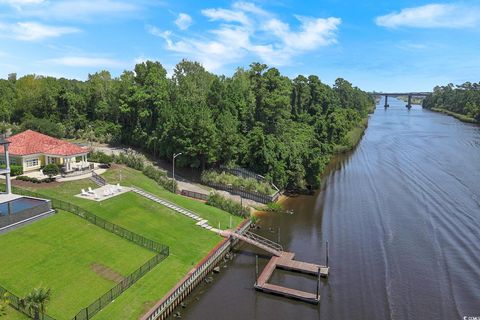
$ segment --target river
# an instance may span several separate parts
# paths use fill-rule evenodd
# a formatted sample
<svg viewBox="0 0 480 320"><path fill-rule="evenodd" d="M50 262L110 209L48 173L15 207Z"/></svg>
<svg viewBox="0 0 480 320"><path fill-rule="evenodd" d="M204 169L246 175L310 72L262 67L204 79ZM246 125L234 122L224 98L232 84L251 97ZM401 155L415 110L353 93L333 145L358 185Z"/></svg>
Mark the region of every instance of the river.
<svg viewBox="0 0 480 320"><path fill-rule="evenodd" d="M268 257L248 246L240 246L234 258L211 283L197 288L186 302L187 308L179 309L184 319L341 319L381 320L390 319L462 319L466 317L480 317L480 126L463 123L451 117L414 106L409 112L402 101L389 98L390 108L385 111L380 101L359 146L351 154L336 158L324 180L324 187L313 196L296 196L283 201L284 208L293 210L293 214L263 214L259 233L273 240L279 240L286 250L295 252L298 260L325 264L325 242L329 242L331 276L320 284L320 305L312 305L255 291L255 252L260 254L260 269L267 263ZM312 292L316 290L316 279L276 270L272 282Z"/></svg>

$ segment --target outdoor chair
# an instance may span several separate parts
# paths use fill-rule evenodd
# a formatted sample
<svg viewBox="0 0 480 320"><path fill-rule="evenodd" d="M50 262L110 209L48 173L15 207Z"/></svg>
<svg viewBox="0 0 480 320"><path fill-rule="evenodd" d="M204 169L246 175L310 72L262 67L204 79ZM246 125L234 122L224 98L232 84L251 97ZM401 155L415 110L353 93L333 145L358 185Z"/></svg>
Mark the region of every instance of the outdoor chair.
<svg viewBox="0 0 480 320"><path fill-rule="evenodd" d="M81 195L84 196L88 196L88 194L82 187L81 191Z"/></svg>
<svg viewBox="0 0 480 320"><path fill-rule="evenodd" d="M93 194L94 192L91 187L88 187L88 193L89 193Z"/></svg>
<svg viewBox="0 0 480 320"><path fill-rule="evenodd" d="M99 197L97 193L95 191L94 193L94 197L97 201L99 198Z"/></svg>

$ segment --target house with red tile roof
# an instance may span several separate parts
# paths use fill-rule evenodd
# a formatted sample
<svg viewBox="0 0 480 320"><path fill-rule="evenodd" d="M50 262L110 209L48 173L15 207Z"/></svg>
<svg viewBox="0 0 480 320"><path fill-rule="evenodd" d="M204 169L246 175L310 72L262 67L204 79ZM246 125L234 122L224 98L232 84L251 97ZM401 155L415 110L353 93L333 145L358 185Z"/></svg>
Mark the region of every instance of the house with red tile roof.
<svg viewBox="0 0 480 320"><path fill-rule="evenodd" d="M48 136L32 130L25 131L4 139L9 142L10 164L22 165L24 172L38 170L45 165L53 163L58 165L62 170L63 173L67 173L80 170L84 170L91 167L87 160L87 156L89 149L66 141ZM4 159L0 159L0 162L4 162Z"/></svg>

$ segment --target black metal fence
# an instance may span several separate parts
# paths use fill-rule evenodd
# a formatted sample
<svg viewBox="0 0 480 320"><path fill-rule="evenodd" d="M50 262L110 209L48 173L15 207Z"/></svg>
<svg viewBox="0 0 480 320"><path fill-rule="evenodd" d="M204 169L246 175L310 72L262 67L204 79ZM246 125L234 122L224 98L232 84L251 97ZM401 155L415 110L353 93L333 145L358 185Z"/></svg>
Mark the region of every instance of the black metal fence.
<svg viewBox="0 0 480 320"><path fill-rule="evenodd" d="M208 201L209 195L192 191L188 190L182 190L180 194L188 197L205 201Z"/></svg>
<svg viewBox="0 0 480 320"><path fill-rule="evenodd" d="M91 304L86 308L81 310L72 320L86 320L90 319L97 313L119 296L132 285L136 282L168 256L161 254L157 254L143 265L125 278L113 288L107 292Z"/></svg>
<svg viewBox="0 0 480 320"><path fill-rule="evenodd" d="M15 188L15 193L40 198L49 198L54 208L70 212L104 229L145 248L156 253L156 255L132 273L126 277L114 287L92 303L86 308L81 310L72 320L86 320L90 319L148 272L162 261L169 256L169 247L156 242L105 220L88 211L73 204L36 193L23 189ZM15 296L10 304L15 308L23 312L33 318L33 316L20 309L19 298ZM45 320L56 320L46 315L43 315Z"/></svg>
<svg viewBox="0 0 480 320"><path fill-rule="evenodd" d="M222 165L218 167L223 171L224 171L228 172L237 176L240 176L244 178L252 178L257 180L258 181L266 181L264 177L256 173L251 171L244 168L237 167L233 167L233 168Z"/></svg>
<svg viewBox="0 0 480 320"><path fill-rule="evenodd" d="M266 204L270 202L275 202L278 198L281 193L277 191L274 195L267 195L263 194L253 191L249 191L228 185L221 184L213 182L208 182L207 185L213 188L222 190L227 191L232 194L238 195L243 198L252 200L261 203Z"/></svg>
<svg viewBox="0 0 480 320"><path fill-rule="evenodd" d="M35 311L33 310L28 309L24 307L21 301L22 299L17 296L6 289L0 286L0 297L5 297L6 299L13 308L21 312L29 317L33 319L35 315ZM56 319L52 317L47 314L41 314L39 315L41 320L54 320Z"/></svg>
<svg viewBox="0 0 480 320"><path fill-rule="evenodd" d="M108 221L76 205L40 194L23 189L15 188L15 193L27 196L42 198L50 198L53 208L54 208L70 212L106 230L132 242L154 252L169 255L169 247L146 238Z"/></svg>

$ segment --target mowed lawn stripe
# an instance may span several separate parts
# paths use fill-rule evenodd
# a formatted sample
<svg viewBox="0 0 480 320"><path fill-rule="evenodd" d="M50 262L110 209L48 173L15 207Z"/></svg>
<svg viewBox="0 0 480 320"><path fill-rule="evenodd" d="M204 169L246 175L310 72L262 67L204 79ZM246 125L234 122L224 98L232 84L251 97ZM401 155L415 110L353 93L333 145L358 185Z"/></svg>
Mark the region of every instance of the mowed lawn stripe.
<svg viewBox="0 0 480 320"><path fill-rule="evenodd" d="M55 215L36 222L0 236L0 261L2 261L2 271L0 275L0 284L18 296L24 296L35 287L42 286L51 288L52 292L51 301L48 305L48 313L52 316L59 319L70 319L81 309L87 306L103 294L115 286L114 276L126 276L138 268L152 257L154 253L104 230L70 213L60 211Z"/></svg>

